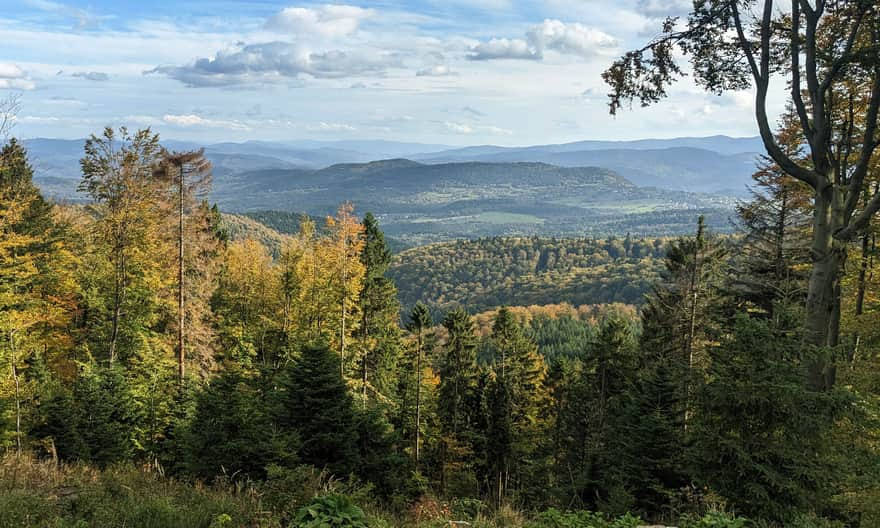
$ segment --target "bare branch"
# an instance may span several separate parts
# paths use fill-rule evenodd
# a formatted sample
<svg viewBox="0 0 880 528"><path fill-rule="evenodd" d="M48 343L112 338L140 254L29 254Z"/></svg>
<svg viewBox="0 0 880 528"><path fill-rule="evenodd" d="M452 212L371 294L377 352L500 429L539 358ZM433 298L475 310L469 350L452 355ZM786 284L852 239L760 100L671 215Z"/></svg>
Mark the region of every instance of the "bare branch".
<svg viewBox="0 0 880 528"><path fill-rule="evenodd" d="M849 193L845 207L847 218L854 212L858 202L859 196L858 190L861 189L869 168L878 141L876 137L878 114L880 114L880 67L875 68L868 110L866 114L865 130L860 155L849 184Z"/></svg>
<svg viewBox="0 0 880 528"><path fill-rule="evenodd" d="M761 65L758 65L749 45L736 2L733 2L733 17L738 37L745 52L754 75L757 90L756 99L756 116L762 140L770 156L785 172L815 188L819 185L819 179L817 174L799 165L783 152L777 143L770 124L766 106L766 101L769 84L769 69L771 26L773 6L773 2L768 0L765 4L761 25Z"/></svg>
<svg viewBox="0 0 880 528"><path fill-rule="evenodd" d="M792 0L791 46L792 78L791 95L801 124L801 128L808 137L812 136L812 126L803 99L801 91L800 52L800 19L801 17L799 0Z"/></svg>
<svg viewBox="0 0 880 528"><path fill-rule="evenodd" d="M0 102L0 137L5 142L8 138L10 131L14 127L16 120L16 116L21 109L20 94L12 94Z"/></svg>

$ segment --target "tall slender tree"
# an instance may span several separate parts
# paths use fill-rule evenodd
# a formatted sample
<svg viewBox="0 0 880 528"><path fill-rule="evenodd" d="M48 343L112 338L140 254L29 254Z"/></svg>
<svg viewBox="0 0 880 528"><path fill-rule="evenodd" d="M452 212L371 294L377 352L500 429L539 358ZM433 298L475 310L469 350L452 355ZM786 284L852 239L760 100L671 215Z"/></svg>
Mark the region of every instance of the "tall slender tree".
<svg viewBox="0 0 880 528"><path fill-rule="evenodd" d="M414 445L413 449L415 466L418 471L420 457L422 396L423 357L427 342L427 334L434 325L428 308L423 303L417 303L410 315L410 320L406 328L415 336L416 359L415 364L415 383L416 387L415 404Z"/></svg>
<svg viewBox="0 0 880 528"><path fill-rule="evenodd" d="M360 258L364 268L363 288L360 297L360 309L361 319L358 331L360 340L362 405L366 407L368 399L368 390L372 390L377 400L388 400L393 386L394 369L397 363L399 348L399 317L400 307L395 286L392 280L385 276L391 261L391 253L374 214L367 212L362 223L364 243Z"/></svg>
<svg viewBox="0 0 880 528"><path fill-rule="evenodd" d="M476 359L477 341L472 320L469 314L462 309L456 309L447 313L443 321L447 336L444 348L444 355L440 362L440 377L438 413L443 430L443 438L441 442L441 487L445 490L449 470L469 462L474 455L473 436L473 427L479 413L473 407L477 390L478 373Z"/></svg>
<svg viewBox="0 0 880 528"><path fill-rule="evenodd" d="M177 344L178 377L180 384L184 382L186 359L186 324L187 300L185 279L189 266L187 262L187 252L194 253L189 246L194 242L188 230L188 225L193 225L197 213L208 213L198 205L210 190L212 178L211 163L204 157L204 149L185 152L163 152L161 159L154 172L154 176L164 181L171 187L176 220L176 234L175 238L177 267ZM203 232L203 226L199 226Z"/></svg>

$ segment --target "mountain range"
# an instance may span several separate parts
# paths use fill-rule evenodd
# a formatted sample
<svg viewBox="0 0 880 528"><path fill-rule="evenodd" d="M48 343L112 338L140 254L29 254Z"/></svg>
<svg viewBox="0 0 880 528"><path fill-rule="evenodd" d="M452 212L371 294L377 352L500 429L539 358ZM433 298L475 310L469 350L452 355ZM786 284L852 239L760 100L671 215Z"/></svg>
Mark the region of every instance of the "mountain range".
<svg viewBox="0 0 880 528"><path fill-rule="evenodd" d="M268 210L293 211L317 215L331 214L342 201L353 201L360 211L370 210L379 215L390 234L413 244L462 236L611 234L627 231L655 236L689 231L699 210L719 229L727 229L735 197L744 194L760 145L758 138L713 137L618 142L596 141L525 147L478 146L465 148L381 141L303 142L279 143L256 141L205 145L206 154L214 165L214 189L210 199L229 212ZM75 191L80 177L78 161L82 154L83 140L32 139L24 141L35 169L35 180L45 193L58 199L76 201L84 198ZM199 147L194 143L167 141L162 144L175 151Z"/></svg>

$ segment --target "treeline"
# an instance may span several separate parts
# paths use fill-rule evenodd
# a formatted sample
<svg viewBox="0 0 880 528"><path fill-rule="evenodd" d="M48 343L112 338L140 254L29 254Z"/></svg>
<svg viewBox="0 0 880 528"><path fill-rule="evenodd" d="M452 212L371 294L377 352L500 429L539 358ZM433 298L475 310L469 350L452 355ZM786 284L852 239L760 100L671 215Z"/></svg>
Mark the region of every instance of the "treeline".
<svg viewBox="0 0 880 528"><path fill-rule="evenodd" d="M626 237L601 239L579 238L488 238L440 243L404 251L394 258L389 274L399 286L401 303L407 308L421 302L439 311L460 305L472 311L486 310L499 306L539 305L565 302L575 305L614 303L641 304L650 287L660 277L667 239Z"/></svg>
<svg viewBox="0 0 880 528"><path fill-rule="evenodd" d="M34 187L25 152L16 141L4 147L0 169L0 319L2 363L0 440L8 451L106 467L132 460L184 479L265 483L275 496L287 497L279 522L293 526L312 526L298 517L310 499L295 490L327 488L314 482L346 482L349 490L382 505L379 515L395 526L449 519L452 514L429 505L446 500L460 504L454 515L475 519L494 511L498 526L519 526L527 522L516 511L594 510L602 515L543 513L544 525L597 526L602 516L672 520L722 509L774 526L872 525L878 522L878 330L874 234L849 249L860 266L847 273L840 311L840 348L804 347L802 326L808 254L803 248L810 202L769 162L757 176L756 199L742 206L743 236L733 240L709 234L701 218L695 236L666 241L494 239L460 244L461 248L494 248L464 254L506 261L507 269L549 274L588 266L651 262L658 277L638 314L631 306L503 308L474 317L460 307L438 312L419 302L401 318L395 283L388 276L393 257L373 215L359 219L346 204L319 229L308 219L274 254L254 239L231 241L216 210L200 199L210 183L209 168L200 152L167 153L150 131L107 131L85 143L82 187L93 199L86 208L63 208L45 202ZM838 365L838 384L819 391L809 381L817 355ZM337 496L304 511L309 513L351 506Z"/></svg>

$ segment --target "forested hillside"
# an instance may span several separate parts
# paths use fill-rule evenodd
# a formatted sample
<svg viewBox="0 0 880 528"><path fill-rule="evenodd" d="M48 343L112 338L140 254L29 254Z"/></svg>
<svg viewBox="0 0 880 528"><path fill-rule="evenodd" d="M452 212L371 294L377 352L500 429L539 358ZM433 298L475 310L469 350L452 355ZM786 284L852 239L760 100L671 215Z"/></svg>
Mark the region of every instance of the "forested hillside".
<svg viewBox="0 0 880 528"><path fill-rule="evenodd" d="M626 236L621 238L591 239L496 238L440 243L408 250L396 255L388 272L398 285L401 303L406 308L421 302L440 310L461 306L475 312L498 306L542 305L563 302L578 305L613 303L642 304L644 296L660 278L667 239L643 239Z"/></svg>

